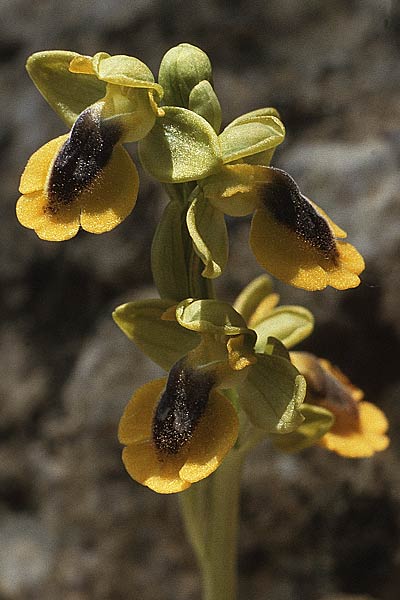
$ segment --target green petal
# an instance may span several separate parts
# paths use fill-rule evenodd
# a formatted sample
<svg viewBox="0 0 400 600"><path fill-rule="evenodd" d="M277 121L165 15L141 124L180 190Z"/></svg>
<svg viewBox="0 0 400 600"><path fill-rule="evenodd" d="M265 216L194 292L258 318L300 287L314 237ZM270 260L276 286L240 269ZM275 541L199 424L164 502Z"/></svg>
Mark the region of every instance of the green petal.
<svg viewBox="0 0 400 600"><path fill-rule="evenodd" d="M249 367L247 378L238 388L241 404L253 425L270 433L283 433L292 431L300 425L303 419L300 409L306 393L306 384L304 378L290 362L281 356L274 354L270 356L257 354L257 363Z"/></svg>
<svg viewBox="0 0 400 600"><path fill-rule="evenodd" d="M274 148L284 140L285 130L281 121L276 116L258 116L251 119L226 128L220 135L219 138L221 145L224 164L230 162Z"/></svg>
<svg viewBox="0 0 400 600"><path fill-rule="evenodd" d="M165 96L164 100L165 104L188 108L189 106L189 96L193 88L203 80L212 81L212 69L210 61L207 55L199 47L184 43L170 49L164 56L160 65L158 80L164 90Z"/></svg>
<svg viewBox="0 0 400 600"><path fill-rule="evenodd" d="M158 180L167 183L177 183L196 180L206 177L219 169L222 160L218 138L210 124L204 119L195 113L186 109L169 106L164 108L165 116L157 119L156 123L148 136L139 142L139 155L144 168Z"/></svg>
<svg viewBox="0 0 400 600"><path fill-rule="evenodd" d="M289 452L297 451L313 445L326 433L331 429L334 421L334 417L331 412L321 407L311 405L304 403L301 409L304 420L296 430L284 435L276 434L270 435L275 446L281 450Z"/></svg>
<svg viewBox="0 0 400 600"><path fill-rule="evenodd" d="M253 328L257 334L256 351L262 353L264 352L269 337L272 336L279 339L288 349L299 343L311 334L313 329L314 319L310 311L300 306L281 306L272 310L271 314Z"/></svg>
<svg viewBox="0 0 400 600"><path fill-rule="evenodd" d="M234 304L234 308L241 314L247 323L254 312L261 301L265 299L273 290L272 280L266 275L261 275L248 284L242 291L237 298Z"/></svg>
<svg viewBox="0 0 400 600"><path fill-rule="evenodd" d="M189 96L189 103L188 108L192 111L197 113L210 123L216 133L219 133L221 125L222 116L221 107L217 96L212 86L209 81L203 80L192 89Z"/></svg>
<svg viewBox="0 0 400 600"><path fill-rule="evenodd" d="M154 76L148 67L137 58L125 55L120 55L110 56L105 53L98 53L93 58L93 67L99 79L105 82L128 87L152 89L156 91L160 99L163 94L163 90L161 86L154 82Z"/></svg>
<svg viewBox="0 0 400 600"><path fill-rule="evenodd" d="M117 307L113 313L113 319L125 334L150 358L164 369L169 370L178 360L184 356L198 344L200 340L197 334L182 327L175 321L161 319L164 312L173 305L171 301L158 299L150 299L127 303Z"/></svg>
<svg viewBox="0 0 400 600"><path fill-rule="evenodd" d="M243 334L253 335L253 332L247 328L243 318L234 310L230 304L216 300L198 300L186 299L177 306L176 315L178 321L182 327L201 333L209 333L229 336Z"/></svg>
<svg viewBox="0 0 400 600"><path fill-rule="evenodd" d="M240 116L235 119L228 125L227 125L226 129L236 126L240 124L252 122L255 118L256 119L260 117L264 117L273 116L280 119L279 112L275 108L271 107L266 107L251 111Z"/></svg>
<svg viewBox="0 0 400 600"><path fill-rule="evenodd" d="M182 228L184 224L186 211L183 205L178 201L171 201L165 209L157 228L153 239L151 253L151 262L154 281L161 297L179 301L190 296L189 284L185 259L185 245L182 233Z"/></svg>
<svg viewBox="0 0 400 600"><path fill-rule="evenodd" d="M212 278L220 277L227 263L229 248L228 234L223 213L212 206L203 196L194 199L187 213L187 226L194 245L195 251L201 259L205 267L202 273L203 277Z"/></svg>
<svg viewBox="0 0 400 600"><path fill-rule="evenodd" d="M105 96L106 84L93 75L72 73L67 69L72 59L81 56L75 52L63 51L45 51L36 53L29 57L26 66L28 73L41 94L53 109L70 128L80 113L86 108Z"/></svg>

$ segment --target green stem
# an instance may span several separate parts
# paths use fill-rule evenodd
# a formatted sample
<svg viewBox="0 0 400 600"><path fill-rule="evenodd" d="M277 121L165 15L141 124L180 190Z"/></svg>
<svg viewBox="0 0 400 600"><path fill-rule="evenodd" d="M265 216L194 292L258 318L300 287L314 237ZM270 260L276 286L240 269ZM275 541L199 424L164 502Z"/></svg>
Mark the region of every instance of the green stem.
<svg viewBox="0 0 400 600"><path fill-rule="evenodd" d="M237 541L239 518L239 502L241 469L243 457L239 452L232 450L214 474L206 479L194 485L180 496L182 512L188 535L196 554L201 571L204 595L203 600L235 600L237 592Z"/></svg>

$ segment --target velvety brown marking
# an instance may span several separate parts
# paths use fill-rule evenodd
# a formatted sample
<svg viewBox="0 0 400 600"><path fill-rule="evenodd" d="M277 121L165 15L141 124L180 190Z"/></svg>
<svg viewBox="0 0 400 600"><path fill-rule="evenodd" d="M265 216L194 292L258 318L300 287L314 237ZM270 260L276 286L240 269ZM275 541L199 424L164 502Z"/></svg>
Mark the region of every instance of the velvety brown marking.
<svg viewBox="0 0 400 600"><path fill-rule="evenodd" d="M100 117L100 111L89 108L80 114L73 127L69 137L61 148L54 162L49 179L47 188L48 204L45 211L56 213L60 207L71 204L82 191L89 188L99 174L110 160L113 149L121 136L121 130L115 125L105 124Z"/></svg>
<svg viewBox="0 0 400 600"><path fill-rule="evenodd" d="M264 205L272 214L277 221L291 230L304 241L319 250L325 257L335 261L338 255L335 240L329 226L323 217L319 215L307 199L302 195L298 186L291 176L282 170L270 167L269 171L271 175L270 181L264 184L262 190L262 200Z"/></svg>
<svg viewBox="0 0 400 600"><path fill-rule="evenodd" d="M200 418L204 412L207 404L210 392L214 384L214 379L211 373L190 368L185 363L185 359L181 359L171 369L165 390L160 399L153 418L152 431L153 440L157 449L162 453L169 454L176 454L191 438Z"/></svg>

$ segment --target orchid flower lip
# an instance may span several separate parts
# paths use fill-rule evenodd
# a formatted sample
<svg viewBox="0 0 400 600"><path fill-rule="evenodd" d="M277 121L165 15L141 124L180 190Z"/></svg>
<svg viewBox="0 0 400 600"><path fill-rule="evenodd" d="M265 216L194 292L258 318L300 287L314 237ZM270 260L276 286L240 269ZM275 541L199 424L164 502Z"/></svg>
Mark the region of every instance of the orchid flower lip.
<svg viewBox="0 0 400 600"><path fill-rule="evenodd" d="M188 366L185 358L178 361L171 369L165 389L160 398L153 417L152 431L153 441L160 454L177 454L189 442L206 407L211 390L215 383L215 379L211 371L202 371Z"/></svg>
<svg viewBox="0 0 400 600"><path fill-rule="evenodd" d="M82 191L89 189L109 161L115 146L122 134L121 128L115 123L111 124L104 122L101 118L101 105L97 105L88 108L81 113L75 123L68 138L59 151L52 166L48 179L47 186L48 205L45 209L54 215L62 206L66 206L72 203Z"/></svg>
<svg viewBox="0 0 400 600"><path fill-rule="evenodd" d="M283 170L272 167L268 167L271 178L261 189L262 203L272 214L276 220L296 233L303 241L317 249L336 264L338 256L335 240L329 226L323 217L319 215L313 206L301 193L297 184L291 176Z"/></svg>

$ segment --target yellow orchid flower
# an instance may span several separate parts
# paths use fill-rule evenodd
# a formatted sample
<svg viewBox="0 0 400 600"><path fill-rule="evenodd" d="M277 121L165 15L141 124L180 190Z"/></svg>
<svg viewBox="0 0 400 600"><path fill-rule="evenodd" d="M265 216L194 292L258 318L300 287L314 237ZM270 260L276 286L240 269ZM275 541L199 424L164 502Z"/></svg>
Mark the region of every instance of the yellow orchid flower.
<svg viewBox="0 0 400 600"><path fill-rule="evenodd" d="M307 382L306 402L328 410L336 417L331 429L317 442L322 446L343 456L353 458L368 457L379 451L386 449L389 444L389 439L386 434L388 426L387 420L383 412L373 404L363 400L364 395L362 391L353 385L345 375L328 361L304 352L291 352L290 356L293 363L305 377Z"/></svg>
<svg viewBox="0 0 400 600"><path fill-rule="evenodd" d="M50 141L33 154L29 160L22 175L20 185L21 198L17 201L16 212L21 225L35 230L40 238L51 241L64 241L76 235L80 227L89 232L98 234L112 230L128 216L134 207L138 192L139 180L136 168L128 153L122 146L122 142L137 141L147 134L163 111L157 107L155 98L162 97L162 88L157 84L148 68L137 59L125 56L110 57L107 53L98 53L92 58L69 52L52 51L34 54L27 62L28 72L45 98L67 124L72 125L70 133ZM85 107L87 100L94 102Z"/></svg>
<svg viewBox="0 0 400 600"><path fill-rule="evenodd" d="M291 176L284 171L272 167L244 164L225 165L219 173L200 182L204 194L214 207L231 216L242 216L253 213L250 237L250 245L255 256L260 265L279 279L294 286L309 290L321 290L328 286L343 290L357 286L361 282L358 276L364 269L364 260L351 244L341 241L347 234L333 222L319 207L304 196Z"/></svg>

